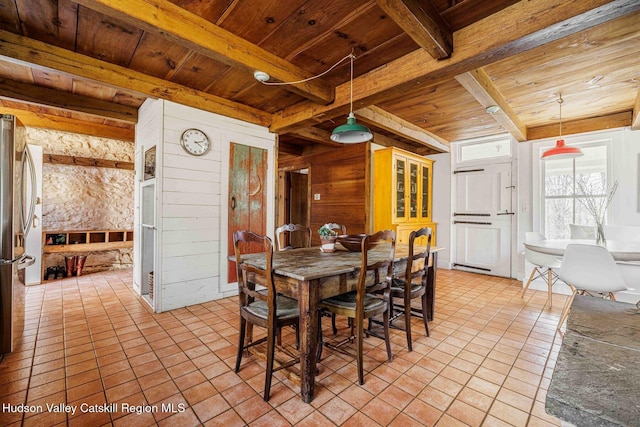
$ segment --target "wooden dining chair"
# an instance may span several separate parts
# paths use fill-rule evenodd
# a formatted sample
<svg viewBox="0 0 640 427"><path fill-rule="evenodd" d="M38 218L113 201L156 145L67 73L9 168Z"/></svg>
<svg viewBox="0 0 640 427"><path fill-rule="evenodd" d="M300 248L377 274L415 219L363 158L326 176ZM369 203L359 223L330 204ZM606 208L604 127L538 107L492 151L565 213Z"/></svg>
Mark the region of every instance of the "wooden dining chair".
<svg viewBox="0 0 640 427"><path fill-rule="evenodd" d="M298 224L285 224L275 229L276 251L279 251L289 249L296 247L311 247L311 228Z"/></svg>
<svg viewBox="0 0 640 427"><path fill-rule="evenodd" d="M273 249L272 240L249 231L236 231L233 236L237 270L239 296L240 318L239 341L235 369L235 373L239 372L243 353L249 348L266 342L267 351L266 358L266 375L264 389L264 401L269 400L273 372L293 365L300 360L282 348L290 359L274 369L274 363L276 344L276 338L280 329L284 326L293 325L298 335L299 313L298 302L294 299L278 294L275 289L272 263ZM242 256L257 246L261 246L264 250L266 259L264 269L256 268L242 262ZM252 340L252 325L267 329L267 336L256 341ZM266 287L266 292L256 290L256 284Z"/></svg>
<svg viewBox="0 0 640 427"><path fill-rule="evenodd" d="M412 351L411 320L411 315L423 318L426 333L429 337L428 314L427 287L432 231L428 226L410 233L409 240L409 250L405 272L403 278L394 278L391 287L391 312L390 323L404 314L406 336L409 351ZM412 307L412 299L421 299L421 309ZM399 304L393 302L395 298L399 299L403 302ZM396 312L397 308L401 309Z"/></svg>
<svg viewBox="0 0 640 427"><path fill-rule="evenodd" d="M383 315L383 321L384 337L389 363L392 359L389 334L390 298L395 248L395 231L385 230L372 235L368 235L363 238L361 245L361 263L356 290L325 299L320 302L320 308L334 314L344 316L353 319L350 337L334 345L327 343L328 347L338 349L346 343L355 341L359 385L364 384L363 356L364 320L374 316ZM382 258L372 256L372 249L386 241L390 249ZM373 283L367 283L367 279L373 276ZM321 348L317 358L321 356ZM374 293L380 292L381 297Z"/></svg>

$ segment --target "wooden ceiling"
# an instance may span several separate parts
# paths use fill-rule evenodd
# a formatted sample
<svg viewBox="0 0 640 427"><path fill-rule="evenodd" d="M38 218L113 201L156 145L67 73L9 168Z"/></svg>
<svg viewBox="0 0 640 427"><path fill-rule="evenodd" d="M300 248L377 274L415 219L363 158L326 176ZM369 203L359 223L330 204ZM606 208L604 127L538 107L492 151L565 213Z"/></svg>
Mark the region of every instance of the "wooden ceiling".
<svg viewBox="0 0 640 427"><path fill-rule="evenodd" d="M624 126L640 127L640 62L640 2L632 0L347 0L0 0L0 113L15 114L27 125L133 140L138 107L148 98L161 98L266 126L278 134L282 153L301 154L338 145L328 140L332 127L344 123L350 107L349 60L338 61L354 54L353 107L358 121L373 129L375 143L402 147L421 154L449 151L449 142L509 132L519 141L558 135L559 95L563 98L563 130L564 134ZM255 69L269 73L272 82L300 81L323 73L339 62L337 66L320 77L302 83L276 86L262 84L253 78ZM501 106L496 114L487 113L486 106Z"/></svg>

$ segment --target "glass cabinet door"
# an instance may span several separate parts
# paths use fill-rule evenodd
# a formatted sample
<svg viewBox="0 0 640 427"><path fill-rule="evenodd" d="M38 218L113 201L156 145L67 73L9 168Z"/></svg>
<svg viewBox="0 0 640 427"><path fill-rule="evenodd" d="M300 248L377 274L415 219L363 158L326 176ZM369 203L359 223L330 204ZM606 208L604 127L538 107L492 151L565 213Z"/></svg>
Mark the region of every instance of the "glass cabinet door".
<svg viewBox="0 0 640 427"><path fill-rule="evenodd" d="M406 217L405 208L405 183L406 165L406 161L400 158L396 158L395 161L395 179L396 184L395 195L395 214L396 220L400 219L404 219Z"/></svg>
<svg viewBox="0 0 640 427"><path fill-rule="evenodd" d="M418 218L418 170L418 164L414 163L409 163L409 218L414 219Z"/></svg>
<svg viewBox="0 0 640 427"><path fill-rule="evenodd" d="M423 165L421 168L422 170L421 178L422 182L421 189L421 218L425 219L430 217L429 208L429 168Z"/></svg>

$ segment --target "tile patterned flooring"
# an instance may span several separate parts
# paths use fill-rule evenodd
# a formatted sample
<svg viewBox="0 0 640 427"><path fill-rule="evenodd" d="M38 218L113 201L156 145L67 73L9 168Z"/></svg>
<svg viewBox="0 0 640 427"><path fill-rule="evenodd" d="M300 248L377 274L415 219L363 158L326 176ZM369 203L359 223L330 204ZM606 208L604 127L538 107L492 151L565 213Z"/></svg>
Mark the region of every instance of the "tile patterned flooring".
<svg viewBox="0 0 640 427"><path fill-rule="evenodd" d="M456 271L439 270L435 320L431 324L431 337L426 337L419 318L413 318L414 351L407 352L404 331L392 330L393 361L387 364L383 341L372 337L365 340L365 385L357 386L357 372L353 358L325 349L317 379L316 396L310 405L300 401L298 387L279 370L275 376L269 403L263 401L261 395L264 382L264 361L254 356L244 358L239 375L233 372L238 333L237 303L234 297L157 314L131 290L132 271L126 270L58 280L25 289L24 331L14 352L5 356L0 366L0 425L50 426L151 425L186 426L197 425L250 426L419 426L540 426L561 425L558 419L545 414L544 402L561 340L554 332L565 297L555 294L553 309L545 308L546 292L529 291L522 300L520 281ZM37 411L29 413L6 410L7 406L25 404ZM50 405L76 407L75 414L47 410ZM332 339L328 320L324 325L326 341ZM346 323L339 322L340 334L346 333ZM292 332L285 332L284 341L292 341Z"/></svg>

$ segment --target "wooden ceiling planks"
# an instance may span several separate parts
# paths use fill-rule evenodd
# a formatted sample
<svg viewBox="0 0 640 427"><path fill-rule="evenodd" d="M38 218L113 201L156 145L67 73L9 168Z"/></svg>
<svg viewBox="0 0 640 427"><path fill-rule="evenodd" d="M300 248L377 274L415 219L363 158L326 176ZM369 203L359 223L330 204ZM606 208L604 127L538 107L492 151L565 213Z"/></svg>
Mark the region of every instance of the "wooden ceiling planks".
<svg viewBox="0 0 640 427"><path fill-rule="evenodd" d="M640 49L640 16L636 13L584 30L612 16L631 11L633 0L571 0L562 3L549 0L430 0L454 33L454 51L451 60L433 61L416 53L418 46L373 0L342 1L337 0L170 0L171 2L276 55L311 74L321 73L353 49L355 54L354 110L373 104L449 141L493 134L505 131L477 100L452 79L458 74L483 66L490 80L513 108L518 118L530 128L542 129L557 120L557 93L562 91L566 102L562 111L567 120L576 119L584 129L601 125L607 116L616 124L615 115L624 110L631 111L638 98L637 54ZM0 28L113 63L158 79L166 79L165 90L157 89L153 95L173 97L178 86L226 99L257 113L263 123L271 121L273 112L277 130L306 123L327 130L344 121L349 101L349 67L346 61L322 79L336 89L336 102L325 108L281 87L264 86L253 79L252 69L228 65L131 24L92 11L71 0L0 0ZM30 70L10 59L8 63L0 60L0 78L42 85L137 108L147 97L129 85L116 90L115 80L70 68L56 71L37 65ZM110 4L116 0L79 0L81 5ZM379 135L407 144L406 140L377 131ZM162 8L167 0L156 0ZM478 45L486 48L471 53ZM598 119L582 120L596 114ZM578 18L571 18L576 13L584 13ZM283 139L289 146L294 140Z"/></svg>

